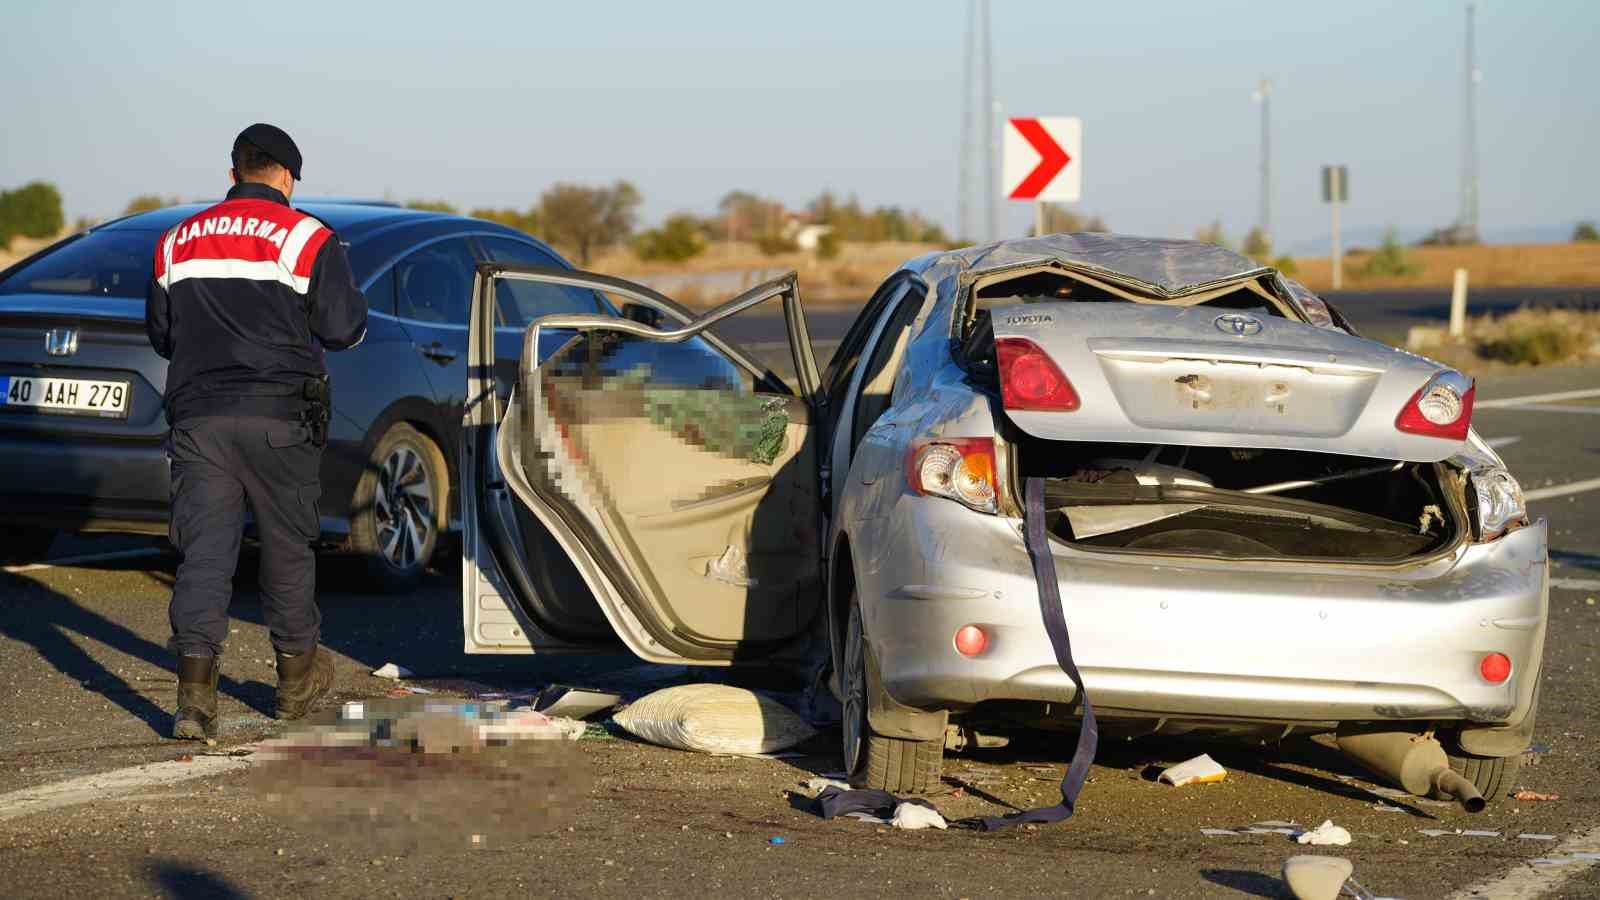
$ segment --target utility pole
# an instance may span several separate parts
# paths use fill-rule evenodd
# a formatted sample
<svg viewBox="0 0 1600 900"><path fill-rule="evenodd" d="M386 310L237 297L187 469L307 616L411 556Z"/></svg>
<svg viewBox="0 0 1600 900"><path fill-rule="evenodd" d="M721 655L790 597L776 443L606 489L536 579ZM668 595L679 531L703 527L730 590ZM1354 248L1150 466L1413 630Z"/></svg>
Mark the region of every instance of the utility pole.
<svg viewBox="0 0 1600 900"><path fill-rule="evenodd" d="M1271 82L1262 77L1252 98L1261 106L1260 141L1260 197L1259 228L1269 248L1272 244L1271 213L1271 199L1270 110Z"/></svg>
<svg viewBox="0 0 1600 900"><path fill-rule="evenodd" d="M998 154L997 150L998 136L995 129L996 103L993 96L992 73L992 48L988 0L977 0L980 19L981 62L980 79L982 108L984 113L983 129L984 163L984 192L987 217L985 241L998 240L997 208L999 203L997 179Z"/></svg>
<svg viewBox="0 0 1600 900"><path fill-rule="evenodd" d="M974 22L976 10L975 2L969 2L964 29L964 58L960 136L958 206L958 239L968 241L976 239L976 225L972 211L972 197L974 186L972 182L973 132L973 121L975 113L973 101L974 83L973 73L975 32Z"/></svg>
<svg viewBox="0 0 1600 900"><path fill-rule="evenodd" d="M1466 6L1465 68L1464 72L1461 192L1461 209L1457 231L1459 240L1475 242L1479 239L1479 195L1476 114L1476 86L1482 77L1475 60L1474 25L1476 3L1469 0Z"/></svg>

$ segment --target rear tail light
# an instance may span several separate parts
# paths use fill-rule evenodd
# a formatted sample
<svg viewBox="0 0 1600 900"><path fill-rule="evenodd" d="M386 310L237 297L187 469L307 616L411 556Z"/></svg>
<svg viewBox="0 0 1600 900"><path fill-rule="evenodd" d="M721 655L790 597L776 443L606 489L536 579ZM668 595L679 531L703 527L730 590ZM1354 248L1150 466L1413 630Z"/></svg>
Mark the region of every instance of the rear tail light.
<svg viewBox="0 0 1600 900"><path fill-rule="evenodd" d="M1499 537L1512 527L1525 523L1527 519L1525 499L1519 483L1506 469L1497 465L1473 470L1468 475L1469 497L1479 542L1489 541Z"/></svg>
<svg viewBox="0 0 1600 900"><path fill-rule="evenodd" d="M996 349L1003 403L1006 409L1042 411L1072 411L1079 407L1080 399L1069 381L1047 354L1029 339L1015 337L996 338Z"/></svg>
<svg viewBox="0 0 1600 900"><path fill-rule="evenodd" d="M1492 684L1502 684L1509 678L1512 672L1512 662L1506 655L1496 652L1492 652L1485 655L1480 662L1480 673L1484 680Z"/></svg>
<svg viewBox="0 0 1600 900"><path fill-rule="evenodd" d="M947 497L976 510L993 514L997 509L997 491L994 444L989 438L952 438L914 442L907 454L907 480L909 488L914 494Z"/></svg>
<svg viewBox="0 0 1600 900"><path fill-rule="evenodd" d="M1403 432L1447 439L1464 440L1469 430L1476 386L1471 379L1457 372L1447 371L1435 375L1413 395L1396 419L1396 428Z"/></svg>

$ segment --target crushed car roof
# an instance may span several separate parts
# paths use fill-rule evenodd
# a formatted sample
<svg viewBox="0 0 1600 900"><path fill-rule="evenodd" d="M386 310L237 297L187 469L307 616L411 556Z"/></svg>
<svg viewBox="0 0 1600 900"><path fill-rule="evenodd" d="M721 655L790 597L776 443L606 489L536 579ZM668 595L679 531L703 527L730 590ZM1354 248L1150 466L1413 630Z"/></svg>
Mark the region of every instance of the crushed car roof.
<svg viewBox="0 0 1600 900"><path fill-rule="evenodd" d="M1207 242L1100 233L1069 233L1011 240L929 255L919 260L929 281L938 281L954 271L975 275L1021 266L1054 263L1103 276L1162 297L1180 296L1227 282L1239 281L1269 273L1272 269L1222 247Z"/></svg>

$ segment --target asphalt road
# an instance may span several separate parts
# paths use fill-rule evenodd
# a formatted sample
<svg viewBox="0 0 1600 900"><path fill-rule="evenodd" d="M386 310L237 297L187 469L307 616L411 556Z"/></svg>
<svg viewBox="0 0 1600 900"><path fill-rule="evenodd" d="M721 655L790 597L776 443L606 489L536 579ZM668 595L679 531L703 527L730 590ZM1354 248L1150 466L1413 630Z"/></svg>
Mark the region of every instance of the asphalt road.
<svg viewBox="0 0 1600 900"><path fill-rule="evenodd" d="M824 821L792 807L789 792L805 778L839 768L836 731L823 733L793 760L722 758L665 750L605 734L519 756L388 765L373 759L299 768L263 763L173 784L152 784L22 816L27 800L68 779L182 757L195 749L163 740L175 688L164 643L173 560L161 555L0 571L0 856L6 896L482 895L516 893L608 896L879 894L895 896L1279 896L1278 867L1301 848L1278 834L1207 836L1200 831L1282 819L1311 827L1328 818L1355 834L1350 847L1324 849L1355 861L1359 880L1383 896L1440 897L1498 877L1553 879L1548 896L1600 896L1600 868L1581 861L1546 867L1531 860L1600 848L1600 794L1595 787L1600 711L1593 701L1600 637L1600 491L1563 493L1564 487L1600 477L1600 401L1522 402L1515 398L1600 388L1600 370L1567 368L1483 377L1475 421L1530 491L1545 492L1529 508L1552 523L1552 585L1545 687L1534 756L1518 784L1562 795L1555 803L1501 801L1474 818L1447 804L1385 799L1343 758L1315 741L1256 748L1147 739L1103 748L1074 819L1029 833L899 832L853 821ZM705 673L638 665L632 658L468 657L460 652L459 570L446 564L409 596L367 594L351 561L330 559L318 565L327 644L337 654L339 699L386 699L391 685L367 673L390 660L419 672L418 684L450 697L566 681L633 691ZM952 818L1049 801L1070 751L1065 741L1032 740L946 760L949 793L933 799ZM248 552L240 576L222 688L226 746L242 745L270 734L271 656ZM1224 783L1176 789L1151 781L1154 769L1208 751L1231 772ZM149 545L104 538L57 542L55 556ZM823 309L812 314L819 346L834 341L847 318ZM1419 299L1414 307L1371 315L1374 322L1428 318L1435 306ZM1489 830L1497 837L1424 836L1431 828ZM774 345L770 323L744 340ZM1343 304L1365 329L1353 297Z"/></svg>

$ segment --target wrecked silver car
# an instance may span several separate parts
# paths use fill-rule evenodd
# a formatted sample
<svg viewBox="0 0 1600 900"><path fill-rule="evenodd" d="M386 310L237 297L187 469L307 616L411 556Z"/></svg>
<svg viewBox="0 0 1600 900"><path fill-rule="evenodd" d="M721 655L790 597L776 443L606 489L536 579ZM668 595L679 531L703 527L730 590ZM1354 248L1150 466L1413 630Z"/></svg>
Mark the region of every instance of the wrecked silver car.
<svg viewBox="0 0 1600 900"><path fill-rule="evenodd" d="M1018 727L1074 729L1082 709L1041 622L1040 592L1023 534L1022 483L1042 483L1044 522L1075 657L1103 735L1192 734L1275 740L1294 734L1335 733L1349 754L1410 790L1456 796L1471 808L1501 794L1531 736L1547 620L1547 525L1528 521L1518 483L1471 428L1472 380L1433 361L1357 337L1338 314L1294 281L1219 247L1192 242L1075 233L921 256L890 277L868 303L824 371L816 366L792 275L697 317L645 287L589 274L486 265L479 270L464 461L464 620L468 652L579 651L617 640L645 660L694 664L799 663L825 644L844 711L844 760L855 784L907 793L937 785L942 753ZM491 390L494 293L527 281L604 291L643 311L623 319L567 314L532 323L509 402ZM793 387L709 329L774 298L783 301L797 375Z"/></svg>

